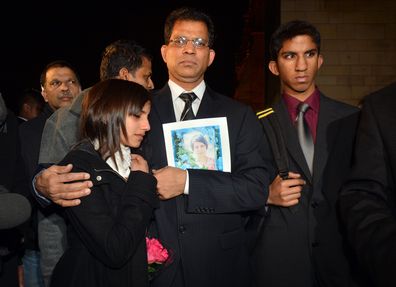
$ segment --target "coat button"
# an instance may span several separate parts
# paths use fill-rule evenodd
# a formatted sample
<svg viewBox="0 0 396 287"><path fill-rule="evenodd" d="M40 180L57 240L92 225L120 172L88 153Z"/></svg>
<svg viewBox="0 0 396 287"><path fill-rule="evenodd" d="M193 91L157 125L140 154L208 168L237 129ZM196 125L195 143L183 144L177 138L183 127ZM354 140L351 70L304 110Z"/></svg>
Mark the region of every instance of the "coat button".
<svg viewBox="0 0 396 287"><path fill-rule="evenodd" d="M319 243L318 242L314 242L310 245L313 247L314 247L314 248L319 246Z"/></svg>
<svg viewBox="0 0 396 287"><path fill-rule="evenodd" d="M186 230L185 226L181 225L180 225L178 229L181 234L184 234Z"/></svg>
<svg viewBox="0 0 396 287"><path fill-rule="evenodd" d="M318 207L318 203L315 201L311 203L312 208L317 208Z"/></svg>
<svg viewBox="0 0 396 287"><path fill-rule="evenodd" d="M102 179L102 177L101 176L97 176L96 179L97 181L101 181Z"/></svg>

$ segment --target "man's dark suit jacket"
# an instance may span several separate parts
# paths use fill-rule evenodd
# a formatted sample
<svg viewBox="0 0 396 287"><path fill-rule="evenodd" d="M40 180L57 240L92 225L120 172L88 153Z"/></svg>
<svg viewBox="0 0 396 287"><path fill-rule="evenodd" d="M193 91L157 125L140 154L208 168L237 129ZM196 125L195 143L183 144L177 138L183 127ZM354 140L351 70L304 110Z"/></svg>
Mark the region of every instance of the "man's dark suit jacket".
<svg viewBox="0 0 396 287"><path fill-rule="evenodd" d="M21 144L21 154L25 165L27 180L29 183L29 187L27 192L27 196L31 203L33 209L31 218L21 227L24 232L24 244L26 249L34 250L38 250L37 215L38 204L33 195L34 193L31 183L34 175L37 171L41 140L44 127L46 120L52 115L53 111L51 107L46 103L41 114L32 120L22 123L19 127L19 133Z"/></svg>
<svg viewBox="0 0 396 287"><path fill-rule="evenodd" d="M38 161L39 154L42 135L46 120L53 114L52 108L47 104L46 104L41 114L37 117L20 125L19 128L19 133L21 140L21 150L22 156L25 162L28 177L30 182L37 171Z"/></svg>
<svg viewBox="0 0 396 287"><path fill-rule="evenodd" d="M395 185L396 179L396 82L366 97L363 106L361 118L357 134L354 164L351 175L343 188L340 199L341 215L346 224L348 238L355 250L359 261L363 269L363 273L368 274L372 281L371 286L396 286L396 189Z"/></svg>
<svg viewBox="0 0 396 287"><path fill-rule="evenodd" d="M346 256L343 252L343 242L340 234L336 211L336 202L341 185L350 168L355 129L358 119L358 109L320 95L320 106L313 164L313 177L310 173L298 140L296 129L290 119L287 108L283 100L279 101L273 108L278 117L281 129L286 145L290 166L290 171L299 173L306 182L299 203L295 206L289 208L274 206L269 206L253 253L256 283L258 287L323 286L350 286L349 268Z"/></svg>
<svg viewBox="0 0 396 287"><path fill-rule="evenodd" d="M18 123L17 118L12 112L8 110L6 121L7 130L0 131L0 185L1 185L10 192L22 194L26 197L28 188L28 182L26 181L25 170L20 153L20 143L18 133ZM18 253L21 249L21 236L20 231L16 228L10 228L12 229L0 230L0 286L18 286L17 269Z"/></svg>
<svg viewBox="0 0 396 287"><path fill-rule="evenodd" d="M159 209L154 212L158 234L161 241L173 252L173 263L165 267L156 279L152 282L152 286L169 287L177 274L182 269L186 287L250 286L251 276L251 269L249 265L247 245L247 234L244 227L249 211L258 209L267 201L268 176L266 170L266 165L259 153L259 145L263 136L263 132L258 121L250 108L231 99L214 92L207 86L197 114L198 119L213 117L226 117L228 127L232 173L208 170L189 169L189 195L182 195L170 200L162 201ZM167 162L162 124L176 121L170 89L167 85L153 95L150 117L151 130L148 134L148 144L152 154L148 158L152 168L157 169L167 166Z"/></svg>

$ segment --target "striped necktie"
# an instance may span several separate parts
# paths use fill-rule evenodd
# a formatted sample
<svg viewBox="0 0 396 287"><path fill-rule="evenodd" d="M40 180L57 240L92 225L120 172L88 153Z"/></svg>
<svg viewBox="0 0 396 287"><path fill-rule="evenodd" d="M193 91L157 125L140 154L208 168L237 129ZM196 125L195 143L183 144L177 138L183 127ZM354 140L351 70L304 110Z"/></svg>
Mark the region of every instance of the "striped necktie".
<svg viewBox="0 0 396 287"><path fill-rule="evenodd" d="M185 105L180 118L180 121L190 120L195 119L195 116L192 109L192 105L193 101L198 97L194 93L190 92L192 93L183 93L179 96L185 103Z"/></svg>

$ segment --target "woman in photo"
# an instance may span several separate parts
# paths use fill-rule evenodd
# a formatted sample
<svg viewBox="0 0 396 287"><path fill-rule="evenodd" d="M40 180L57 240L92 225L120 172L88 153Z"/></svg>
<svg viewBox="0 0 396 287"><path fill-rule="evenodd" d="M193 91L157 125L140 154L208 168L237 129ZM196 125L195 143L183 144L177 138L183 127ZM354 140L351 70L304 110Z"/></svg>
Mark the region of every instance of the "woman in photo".
<svg viewBox="0 0 396 287"><path fill-rule="evenodd" d="M199 168L204 169L212 170L216 170L216 166L215 159L212 157L208 156L208 142L206 138L201 134L196 134L191 140L191 148L193 152L194 157L197 163Z"/></svg>

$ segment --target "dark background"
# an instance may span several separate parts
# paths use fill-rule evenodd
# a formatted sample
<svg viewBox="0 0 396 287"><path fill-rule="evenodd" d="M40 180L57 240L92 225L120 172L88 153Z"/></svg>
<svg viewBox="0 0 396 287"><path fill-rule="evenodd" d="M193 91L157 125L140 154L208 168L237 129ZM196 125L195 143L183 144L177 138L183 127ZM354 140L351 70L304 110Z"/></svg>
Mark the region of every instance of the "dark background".
<svg viewBox="0 0 396 287"><path fill-rule="evenodd" d="M202 9L210 15L215 22L216 36L215 47L216 57L214 62L206 74L206 81L214 89L229 96L233 95L235 87L235 58L241 43L244 20L244 16L249 4L249 0L233 0L230 4L220 5L216 0L184 1L158 0L145 0L137 2L131 1L110 1L105 5L84 2L76 3L62 1L39 3L35 1L28 3L16 1L7 4L7 8L0 7L0 25L1 29L0 56L0 67L1 71L0 84L0 90L8 106L15 111L17 98L25 88L40 88L39 83L40 74L45 65L54 60L63 59L68 61L75 66L80 75L83 88L89 87L99 80L99 68L102 50L110 43L116 40L124 38L135 40L148 49L153 55L153 78L156 88L160 88L166 83L168 75L160 54L160 48L163 43L163 26L166 15L173 9L183 6L192 6ZM80 7L83 5L91 8ZM0 6L6 6L4 2Z"/></svg>

